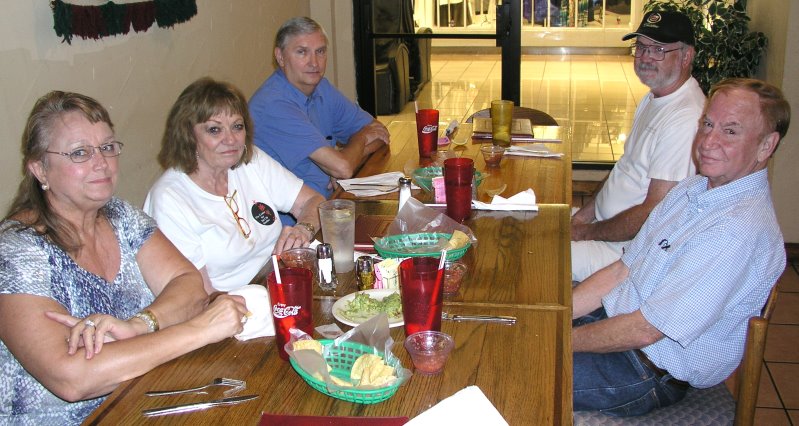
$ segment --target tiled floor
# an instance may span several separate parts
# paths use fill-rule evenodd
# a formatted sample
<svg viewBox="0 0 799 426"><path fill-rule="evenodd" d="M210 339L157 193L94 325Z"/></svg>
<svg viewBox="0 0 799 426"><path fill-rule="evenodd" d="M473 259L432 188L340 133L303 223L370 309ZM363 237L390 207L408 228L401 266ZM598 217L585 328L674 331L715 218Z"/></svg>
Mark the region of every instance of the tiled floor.
<svg viewBox="0 0 799 426"><path fill-rule="evenodd" d="M632 69L632 58L626 56L572 55L568 56L523 56L521 105L547 111L562 125L569 129L574 161L613 162L621 155L625 136L630 128L637 102L648 91L638 80ZM778 284L781 292L770 325L758 403L756 425L799 425L799 320L799 261L789 264ZM498 55L437 55L431 59L432 81L425 86L418 99L419 107L440 109L440 122L448 122L453 119L463 121L475 111L488 107L491 100L500 98L500 63ZM414 104L408 104L400 114L378 117L385 123L395 120L414 121Z"/></svg>

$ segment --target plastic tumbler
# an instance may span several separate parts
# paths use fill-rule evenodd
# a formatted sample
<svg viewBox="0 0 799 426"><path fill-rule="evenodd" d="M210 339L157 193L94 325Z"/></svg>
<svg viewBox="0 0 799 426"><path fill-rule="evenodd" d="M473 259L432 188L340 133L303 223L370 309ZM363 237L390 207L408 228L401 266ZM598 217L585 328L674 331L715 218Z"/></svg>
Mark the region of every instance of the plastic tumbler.
<svg viewBox="0 0 799 426"><path fill-rule="evenodd" d="M430 158L437 149L439 111L434 109L421 109L416 113L417 135L419 154L420 158Z"/></svg>
<svg viewBox="0 0 799 426"><path fill-rule="evenodd" d="M449 217L456 221L461 223L471 216L471 204L473 192L472 190L474 171L474 163L472 159L462 158L454 158L445 160L443 172L444 178L446 198L446 212Z"/></svg>
<svg viewBox="0 0 799 426"><path fill-rule="evenodd" d="M429 257L412 257L401 262L400 267L401 297L405 334L407 336L420 331L441 331L441 318L443 302L443 285L444 269L438 269L439 263L439 258Z"/></svg>
<svg viewBox="0 0 799 426"><path fill-rule="evenodd" d="M355 203L350 200L328 200L319 205L319 213L324 242L331 244L333 251L334 264L337 273L344 273L352 271L354 266Z"/></svg>
<svg viewBox="0 0 799 426"><path fill-rule="evenodd" d="M274 271L267 278L267 285L269 292L276 335L276 342L280 357L287 362L289 358L284 348L285 344L290 340L290 328L298 328L311 336L313 332L312 309L312 283L310 270L302 268L281 268L279 271L282 283L277 283Z"/></svg>
<svg viewBox="0 0 799 426"><path fill-rule="evenodd" d="M493 144L504 147L510 146L511 141L512 116L514 105L513 101L503 100L496 100L491 102L491 108L490 110L492 126L492 136Z"/></svg>

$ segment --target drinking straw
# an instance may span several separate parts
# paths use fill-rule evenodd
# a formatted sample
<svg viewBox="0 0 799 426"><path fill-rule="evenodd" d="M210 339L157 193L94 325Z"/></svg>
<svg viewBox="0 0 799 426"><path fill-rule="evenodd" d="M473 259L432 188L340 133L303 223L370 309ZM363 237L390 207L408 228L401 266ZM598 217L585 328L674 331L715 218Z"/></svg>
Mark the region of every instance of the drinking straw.
<svg viewBox="0 0 799 426"><path fill-rule="evenodd" d="M415 113L418 113L419 112L418 103L417 101L414 101Z"/></svg>
<svg viewBox="0 0 799 426"><path fill-rule="evenodd" d="M278 259L278 255L272 255L272 259L275 275L276 281L278 284L282 284L282 282L279 271Z"/></svg>
<svg viewBox="0 0 799 426"><path fill-rule="evenodd" d="M438 268L440 270L444 268L445 263L446 259L447 249L442 249L441 254L441 256Z"/></svg>

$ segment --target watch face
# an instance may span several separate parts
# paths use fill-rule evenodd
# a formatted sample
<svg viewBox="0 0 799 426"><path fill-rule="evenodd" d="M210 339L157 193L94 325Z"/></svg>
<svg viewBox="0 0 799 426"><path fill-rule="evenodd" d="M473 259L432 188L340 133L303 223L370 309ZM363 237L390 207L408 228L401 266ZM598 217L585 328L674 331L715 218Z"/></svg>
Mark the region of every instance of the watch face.
<svg viewBox="0 0 799 426"><path fill-rule="evenodd" d="M251 208L251 212L254 219L259 223L263 225L270 225L274 223L276 218L275 212L271 207L264 203L260 202L255 202Z"/></svg>

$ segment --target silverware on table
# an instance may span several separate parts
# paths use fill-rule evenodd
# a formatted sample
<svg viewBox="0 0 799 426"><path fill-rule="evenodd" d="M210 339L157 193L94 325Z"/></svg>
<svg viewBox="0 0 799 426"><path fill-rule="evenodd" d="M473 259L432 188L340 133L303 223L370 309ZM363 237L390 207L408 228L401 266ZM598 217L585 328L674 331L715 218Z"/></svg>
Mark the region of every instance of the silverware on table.
<svg viewBox="0 0 799 426"><path fill-rule="evenodd" d="M228 405L232 405L258 398L260 395L245 395L214 400L205 402L190 403L144 410L142 412L144 416L155 416L188 412L207 409L218 406Z"/></svg>
<svg viewBox="0 0 799 426"><path fill-rule="evenodd" d="M475 321L496 322L511 325L515 324L517 320L516 317L510 316L477 315L451 315L446 312L442 312L442 319L448 320L459 321Z"/></svg>
<svg viewBox="0 0 799 426"><path fill-rule="evenodd" d="M188 393L208 393L203 391L204 389L215 386L227 386L232 388L224 392L225 396L242 390L246 388L246 382L242 380L223 378L215 378L211 383L201 386L179 390L151 391L146 392L145 395L150 396L160 396L181 394Z"/></svg>

